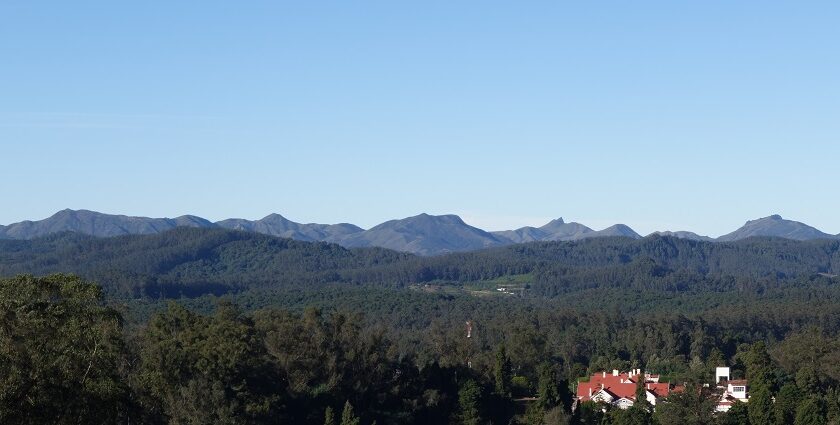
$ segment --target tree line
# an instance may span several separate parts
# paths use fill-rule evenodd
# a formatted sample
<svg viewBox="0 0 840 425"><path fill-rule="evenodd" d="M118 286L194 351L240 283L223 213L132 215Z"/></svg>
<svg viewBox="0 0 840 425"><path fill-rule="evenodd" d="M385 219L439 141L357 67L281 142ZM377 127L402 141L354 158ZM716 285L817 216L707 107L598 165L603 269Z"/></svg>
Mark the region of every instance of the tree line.
<svg viewBox="0 0 840 425"><path fill-rule="evenodd" d="M396 288L428 283L454 286L508 276L528 275L531 279L526 296L557 298L573 293L594 289L630 289L668 293L694 292L759 292L791 287L789 282L816 276L830 277L840 274L840 240L801 241L769 238L753 238L731 243L713 243L657 236L636 240L625 238L596 238L573 242L536 242L474 252L422 257L376 248L346 249L334 244L319 242L304 242L251 233L219 229L177 228L160 234L99 238L71 233L61 233L34 240L0 240L0 276L30 273L39 275L70 272L101 283L109 297L157 299L232 294L254 289L284 288L336 283Z"/></svg>
<svg viewBox="0 0 840 425"><path fill-rule="evenodd" d="M519 299L449 296L386 288L337 288L335 293L364 298L392 295L399 300L380 309L364 303L311 303L306 299L244 309L240 298L217 298L209 309L196 304L168 302L142 322L125 322L120 306L107 301L100 286L73 275L20 276L0 281L0 423L181 423L420 424L432 423L615 424L826 424L840 421L840 345L837 329L816 319L799 324L751 321L749 314L738 319L670 314L624 314L620 311L582 311ZM575 383L599 370L642 368L663 374L663 379L686 386L653 408L641 403L626 411L585 403L572 408ZM731 365L734 377L750 379L751 401L724 414L713 413L718 394L712 382L714 366ZM465 333L465 318L475 324L470 339Z"/></svg>

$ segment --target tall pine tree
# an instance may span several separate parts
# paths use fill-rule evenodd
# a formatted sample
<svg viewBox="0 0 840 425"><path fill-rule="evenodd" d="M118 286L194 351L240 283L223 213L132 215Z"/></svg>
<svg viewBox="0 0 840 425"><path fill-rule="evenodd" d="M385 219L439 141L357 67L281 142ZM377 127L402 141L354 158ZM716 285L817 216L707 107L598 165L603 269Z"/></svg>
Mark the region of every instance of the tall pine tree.
<svg viewBox="0 0 840 425"><path fill-rule="evenodd" d="M346 401L343 409L341 421L340 425L360 425L360 420L355 414L352 406L349 401Z"/></svg>
<svg viewBox="0 0 840 425"><path fill-rule="evenodd" d="M771 394L768 388L764 386L759 386L757 389L751 390L748 406L750 425L774 425L773 416L773 403Z"/></svg>
<svg viewBox="0 0 840 425"><path fill-rule="evenodd" d="M823 406L820 400L814 397L809 397L801 403L796 413L794 425L824 425L827 423Z"/></svg>
<svg viewBox="0 0 840 425"><path fill-rule="evenodd" d="M512 367L510 359L507 355L504 345L500 345L495 355L494 373L495 387L496 394L502 397L511 397L511 381Z"/></svg>

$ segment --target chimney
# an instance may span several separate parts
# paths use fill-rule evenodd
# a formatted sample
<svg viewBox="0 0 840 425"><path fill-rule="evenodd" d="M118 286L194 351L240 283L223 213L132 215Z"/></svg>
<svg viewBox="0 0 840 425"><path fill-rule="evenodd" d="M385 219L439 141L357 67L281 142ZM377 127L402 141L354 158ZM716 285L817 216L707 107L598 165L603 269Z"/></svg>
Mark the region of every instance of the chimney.
<svg viewBox="0 0 840 425"><path fill-rule="evenodd" d="M615 377L619 375L619 371L616 369L615 369L612 371L612 375Z"/></svg>
<svg viewBox="0 0 840 425"><path fill-rule="evenodd" d="M592 393L592 388L590 385L589 390L589 396L591 399Z"/></svg>
<svg viewBox="0 0 840 425"><path fill-rule="evenodd" d="M606 373L604 370L602 373L602 377L604 378L606 377Z"/></svg>

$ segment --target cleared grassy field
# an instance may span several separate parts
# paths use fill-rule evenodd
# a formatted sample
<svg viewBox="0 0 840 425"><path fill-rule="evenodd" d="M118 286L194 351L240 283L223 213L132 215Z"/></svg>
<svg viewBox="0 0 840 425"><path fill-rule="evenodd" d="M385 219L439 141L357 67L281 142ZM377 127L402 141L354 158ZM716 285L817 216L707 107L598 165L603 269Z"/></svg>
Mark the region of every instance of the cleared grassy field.
<svg viewBox="0 0 840 425"><path fill-rule="evenodd" d="M476 295L518 295L528 287L532 281L532 276L529 274L516 275L506 276L490 280L486 280L467 282L463 284L463 289Z"/></svg>

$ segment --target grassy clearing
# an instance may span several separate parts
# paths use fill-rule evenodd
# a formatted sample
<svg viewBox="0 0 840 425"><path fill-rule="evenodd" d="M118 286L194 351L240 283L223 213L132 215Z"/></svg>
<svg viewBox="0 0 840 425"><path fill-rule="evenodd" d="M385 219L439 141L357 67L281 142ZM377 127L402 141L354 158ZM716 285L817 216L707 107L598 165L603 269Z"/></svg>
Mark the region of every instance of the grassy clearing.
<svg viewBox="0 0 840 425"><path fill-rule="evenodd" d="M507 276L489 280L466 282L463 286L464 290L472 292L476 295L499 295L507 293L519 294L532 282L532 276L528 274L517 275Z"/></svg>

